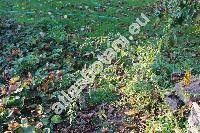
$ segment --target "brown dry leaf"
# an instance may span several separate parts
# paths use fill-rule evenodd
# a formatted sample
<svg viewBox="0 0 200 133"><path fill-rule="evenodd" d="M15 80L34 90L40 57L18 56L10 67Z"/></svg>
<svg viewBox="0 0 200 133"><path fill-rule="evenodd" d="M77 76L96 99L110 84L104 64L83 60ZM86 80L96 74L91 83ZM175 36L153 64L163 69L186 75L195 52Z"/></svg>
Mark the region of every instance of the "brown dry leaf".
<svg viewBox="0 0 200 133"><path fill-rule="evenodd" d="M155 127L153 126L152 130L151 128L151 133L155 133Z"/></svg>
<svg viewBox="0 0 200 133"><path fill-rule="evenodd" d="M20 49L13 49L12 51L12 55L18 55L20 53Z"/></svg>
<svg viewBox="0 0 200 133"><path fill-rule="evenodd" d="M20 79L20 77L18 76L10 79L10 84L13 84L19 81Z"/></svg>
<svg viewBox="0 0 200 133"><path fill-rule="evenodd" d="M4 95L8 94L7 93L7 89L4 87L5 88L1 88L1 93Z"/></svg>
<svg viewBox="0 0 200 133"><path fill-rule="evenodd" d="M22 114L21 113L19 109L15 107L13 109L13 114L18 115Z"/></svg>
<svg viewBox="0 0 200 133"><path fill-rule="evenodd" d="M124 113L127 115L130 116L138 113L139 112L135 109L132 109Z"/></svg>
<svg viewBox="0 0 200 133"><path fill-rule="evenodd" d="M4 111L5 109L3 104L1 102L0 104L0 113Z"/></svg>
<svg viewBox="0 0 200 133"><path fill-rule="evenodd" d="M175 133L182 133L183 132L180 128L176 127L174 130Z"/></svg>
<svg viewBox="0 0 200 133"><path fill-rule="evenodd" d="M134 98L137 96L133 96L129 98L128 101L130 103L133 105L138 101Z"/></svg>
<svg viewBox="0 0 200 133"><path fill-rule="evenodd" d="M108 131L108 129L103 127L102 129L102 133L107 133Z"/></svg>
<svg viewBox="0 0 200 133"><path fill-rule="evenodd" d="M48 90L48 86L49 82L45 82L42 87L43 91L47 92Z"/></svg>
<svg viewBox="0 0 200 133"><path fill-rule="evenodd" d="M11 92L16 91L18 86L17 86L16 82L15 84L10 85L9 89Z"/></svg>
<svg viewBox="0 0 200 133"><path fill-rule="evenodd" d="M148 118L148 115L144 115L143 117L139 117L141 118L141 122L145 122Z"/></svg>
<svg viewBox="0 0 200 133"><path fill-rule="evenodd" d="M14 122L10 124L8 124L8 129L12 131L13 131L20 127L20 124L18 122Z"/></svg>

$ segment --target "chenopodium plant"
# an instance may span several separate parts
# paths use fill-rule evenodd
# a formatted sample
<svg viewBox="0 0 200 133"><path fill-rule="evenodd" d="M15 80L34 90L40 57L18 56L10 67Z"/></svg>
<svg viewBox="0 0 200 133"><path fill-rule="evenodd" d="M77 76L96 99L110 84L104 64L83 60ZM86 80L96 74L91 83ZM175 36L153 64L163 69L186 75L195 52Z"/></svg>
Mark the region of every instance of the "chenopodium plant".
<svg viewBox="0 0 200 133"><path fill-rule="evenodd" d="M180 25L186 20L190 19L196 15L197 15L197 0L165 0L160 3L160 7L156 10L156 14L158 17L162 17L163 16L168 17L169 22L174 26L178 24L179 25Z"/></svg>
<svg viewBox="0 0 200 133"><path fill-rule="evenodd" d="M130 88L133 88L133 90L138 90L140 91L141 89L150 90L151 88L151 83L153 82L157 83L155 75L156 76L153 71L152 66L154 63L156 55L157 52L155 48L154 48L150 45L146 46L138 46L136 50L135 50L137 54L136 56L132 55L130 55L132 59L133 62L135 62L128 71L129 74L130 72L130 75L134 75L131 82L132 83Z"/></svg>
<svg viewBox="0 0 200 133"><path fill-rule="evenodd" d="M19 72L28 71L29 71L34 68L35 68L37 63L39 63L39 58L37 56L30 54L25 57L22 57L15 61L14 60L14 64Z"/></svg>
<svg viewBox="0 0 200 133"><path fill-rule="evenodd" d="M173 46L177 43L176 30L177 26L181 28L183 27L181 27L184 21L185 22L192 22L191 19L197 15L197 1L195 0L194 1L188 0L165 0L161 2L159 7L156 9L155 14L159 17L158 19L159 21L159 18L164 18L166 21L165 25L163 28L163 34L165 34L161 37L166 40L167 44L170 44L167 46Z"/></svg>

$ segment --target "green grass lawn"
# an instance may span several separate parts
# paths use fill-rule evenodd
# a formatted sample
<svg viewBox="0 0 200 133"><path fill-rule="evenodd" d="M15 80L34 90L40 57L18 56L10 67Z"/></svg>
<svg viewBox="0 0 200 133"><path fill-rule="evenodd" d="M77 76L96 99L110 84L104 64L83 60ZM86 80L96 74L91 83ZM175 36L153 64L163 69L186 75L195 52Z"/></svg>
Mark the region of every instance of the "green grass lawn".
<svg viewBox="0 0 200 133"><path fill-rule="evenodd" d="M55 22L58 22L58 24L67 25L74 31L78 29L82 26L91 26L94 31L95 32L89 33L94 36L96 35L99 36L103 34L108 34L108 32L120 32L128 29L123 28L122 25L129 26L133 22L134 22L137 17L140 16L141 11L146 12L150 11L151 5L157 1L155 0L135 0L115 1L115 0L108 2L105 0L96 1L92 0L80 1L76 0L76 1L72 0L62 1L57 0L49 1L42 1L37 0L27 1L20 1L16 0L12 1L1 1L0 8L0 13L5 15L11 18L13 18L20 22L24 22L34 24L43 20L47 20ZM147 8L143 8L144 4ZM67 18L63 17L67 14Z"/></svg>
<svg viewBox="0 0 200 133"><path fill-rule="evenodd" d="M0 97L4 99L5 108L0 106L0 126L8 124L14 119L21 124L23 123L16 112L17 108L29 120L29 124L36 125L33 121L45 123L44 126L61 133L61 129L77 132L101 132L105 131L112 132L139 132L146 131L157 132L161 128L163 132L173 132L176 130L182 132L186 131L187 119L186 113L188 105L182 106L173 113L166 102L166 93L174 91L175 84L172 80L172 74L175 72L191 71L193 76L200 74L199 21L198 23L199 16L188 15L182 23L172 26L170 15L168 12L163 12L162 17L158 17L155 13L158 6L159 0L0 0L0 28L1 29L0 36L5 39L5 43L0 43L0 89L9 85L7 92L3 91ZM104 36L109 37L111 41L115 39L117 32L128 38L130 36L129 27L142 13L146 14L151 21L144 27L142 27L140 33L133 36L133 40L127 50L118 53L117 58L113 64L105 66L101 74L97 75L94 82L83 92L77 104L73 104L60 116L49 110L53 103L59 101L56 97L60 90L67 90L80 76L79 72L86 63L87 67L97 60L97 55L102 54L109 46L106 42L99 44L92 39L88 41L87 38ZM12 24L21 25L19 33L12 35ZM9 88L22 89L20 93L10 94ZM60 70L62 73L62 79L57 80L56 75ZM37 112L40 107L44 111L42 116ZM14 84L9 83L14 79L18 79ZM8 116L14 109L16 114ZM30 130L22 126L25 131ZM15 20L8 22L4 20ZM9 73L7 76L4 71ZM8 26L11 22L11 28ZM72 123L68 122L73 119ZM32 113L29 108L32 108Z"/></svg>

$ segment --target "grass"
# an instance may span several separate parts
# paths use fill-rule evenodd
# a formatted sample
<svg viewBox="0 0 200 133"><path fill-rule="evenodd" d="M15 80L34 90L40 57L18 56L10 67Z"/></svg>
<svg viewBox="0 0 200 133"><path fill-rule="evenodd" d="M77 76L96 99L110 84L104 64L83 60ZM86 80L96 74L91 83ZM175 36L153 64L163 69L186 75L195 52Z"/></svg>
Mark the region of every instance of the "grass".
<svg viewBox="0 0 200 133"><path fill-rule="evenodd" d="M119 26L124 24L129 25L140 15L140 11L127 11L127 9L120 7L130 7L141 8L145 5L147 6L153 4L157 0L153 1L148 0L140 1L136 1L128 0L121 2L115 1L111 1L109 5L106 5L107 7L105 11L101 5L105 5L105 1L101 0L102 1L72 1L74 0L62 1L57 0L51 1L42 1L38 0L26 1L10 1L12 0L4 1L1 0L0 9L0 13L6 13L10 18L14 18L18 21L22 23L24 22L32 24L36 23L43 19L52 21L56 21L63 25L68 24L71 29L72 27L74 31L82 26L88 25L93 27L94 31L92 35L96 34L100 36L106 32L119 32L123 30L127 30L128 29L123 29ZM118 14L121 13L128 15L123 17ZM67 15L68 17L66 20L63 15ZM75 23L77 21L80 23Z"/></svg>
<svg viewBox="0 0 200 133"><path fill-rule="evenodd" d="M183 132L186 128L187 118L184 114L188 107L185 105L173 113L166 102L166 93L173 91L174 85L171 80L171 75L173 72L192 71L193 76L200 73L199 63L200 59L199 42L199 25L191 18L182 25L175 26L173 29L165 30L169 23L169 19L167 15L160 18L154 16L157 0L125 0L121 1L111 0L109 3L108 0L69 0L65 1L55 0L50 0L46 1L40 0L23 1L19 0L0 0L0 17L7 19L15 19L22 27L21 32L26 36L12 38L12 41L3 47L2 56L0 62L6 66L9 65L8 58L13 56L13 61L10 65L14 70L11 74L11 78L20 75L23 82L21 82L26 88L26 96L23 91L19 96L27 97L32 97L34 91L34 95L39 95L45 103L40 104L47 110L55 100L50 98L51 94L54 98L59 90L66 90L79 76L78 71L82 69L84 64L90 65L97 60L96 56L104 51L108 47L106 43L93 45L90 43L85 43L85 37L89 38L93 37L108 36L113 40L115 39L115 34L119 32L128 38L130 34L127 27L139 18L141 13L147 14L150 21L146 26L142 28L140 34L133 36L135 41L132 41L128 50L119 53L115 63L111 65L107 65L101 74L96 77L94 84L89 85L83 98L83 102L84 108L76 108L76 112L77 116L72 116L74 120L74 124L68 131L83 131L88 132L106 130L111 131L121 131L121 126L127 131L139 132L143 130L155 132L161 128L163 132L174 132L176 130ZM15 48L15 42L19 42L19 47L23 52L23 56L13 55L9 52ZM28 78L26 73L30 71L34 79L31 90L23 81ZM52 71L56 76L57 70L62 70L63 78L58 80L49 78ZM50 126L53 130L68 129L64 126L53 124L47 122L46 127ZM69 121L64 121L72 118L67 114L61 114L64 125L68 125ZM10 97L12 104L16 102L16 106L22 101L16 100L14 95ZM37 118L40 122L40 115L29 117L30 121ZM94 57L86 57L84 54L94 52ZM46 113L48 118L54 116L54 112ZM40 37L41 32L47 33L44 38ZM147 116L145 128L142 119ZM27 113L26 107L19 108ZM67 39L68 34L76 36ZM174 38L174 33L177 38L177 44ZM1 121L6 121L6 119L0 117ZM6 84L2 79L2 86ZM25 104L30 104L27 100ZM2 69L0 72L4 71L1 64Z"/></svg>

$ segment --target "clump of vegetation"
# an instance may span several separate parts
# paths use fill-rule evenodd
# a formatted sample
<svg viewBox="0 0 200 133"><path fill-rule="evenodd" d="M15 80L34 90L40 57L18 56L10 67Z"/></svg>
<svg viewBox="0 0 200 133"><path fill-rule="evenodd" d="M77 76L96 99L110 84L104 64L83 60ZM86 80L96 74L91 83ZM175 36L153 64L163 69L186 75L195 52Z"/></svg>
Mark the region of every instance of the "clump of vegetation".
<svg viewBox="0 0 200 133"><path fill-rule="evenodd" d="M14 62L13 63L16 67L16 69L20 71L22 73L24 71L31 71L38 68L37 67L37 66L39 62L39 58L36 56L30 54L25 57L20 58Z"/></svg>
<svg viewBox="0 0 200 133"><path fill-rule="evenodd" d="M195 0L163 0L159 2L155 0L134 1L130 0L109 1L105 0L100 2L94 1L88 1L70 0L61 2L56 0L52 1L42 1L35 0L28 2L21 2L17 1L0 3L0 16L3 16L0 20L0 132L10 131L18 133L25 132L119 132L185 132L191 124L191 114L190 103L195 101L199 105L199 77L200 71L199 62L200 58L199 39L199 3ZM110 47L110 42L115 39L117 31L125 36L129 36L128 29L129 25L139 16L141 12L147 15L150 20L149 24L142 28L139 34L134 36L127 50L119 52L116 59L112 61L111 65L105 65L104 70L96 76L94 83L86 86L81 94L80 98L72 102L61 115L57 115L50 109L53 103L58 102L58 98L61 90L67 91L70 86L80 77L80 72L83 68L85 64L90 65L97 60L97 55L101 54L106 48ZM93 38L101 38L101 36L107 37L106 41L98 40Z"/></svg>

